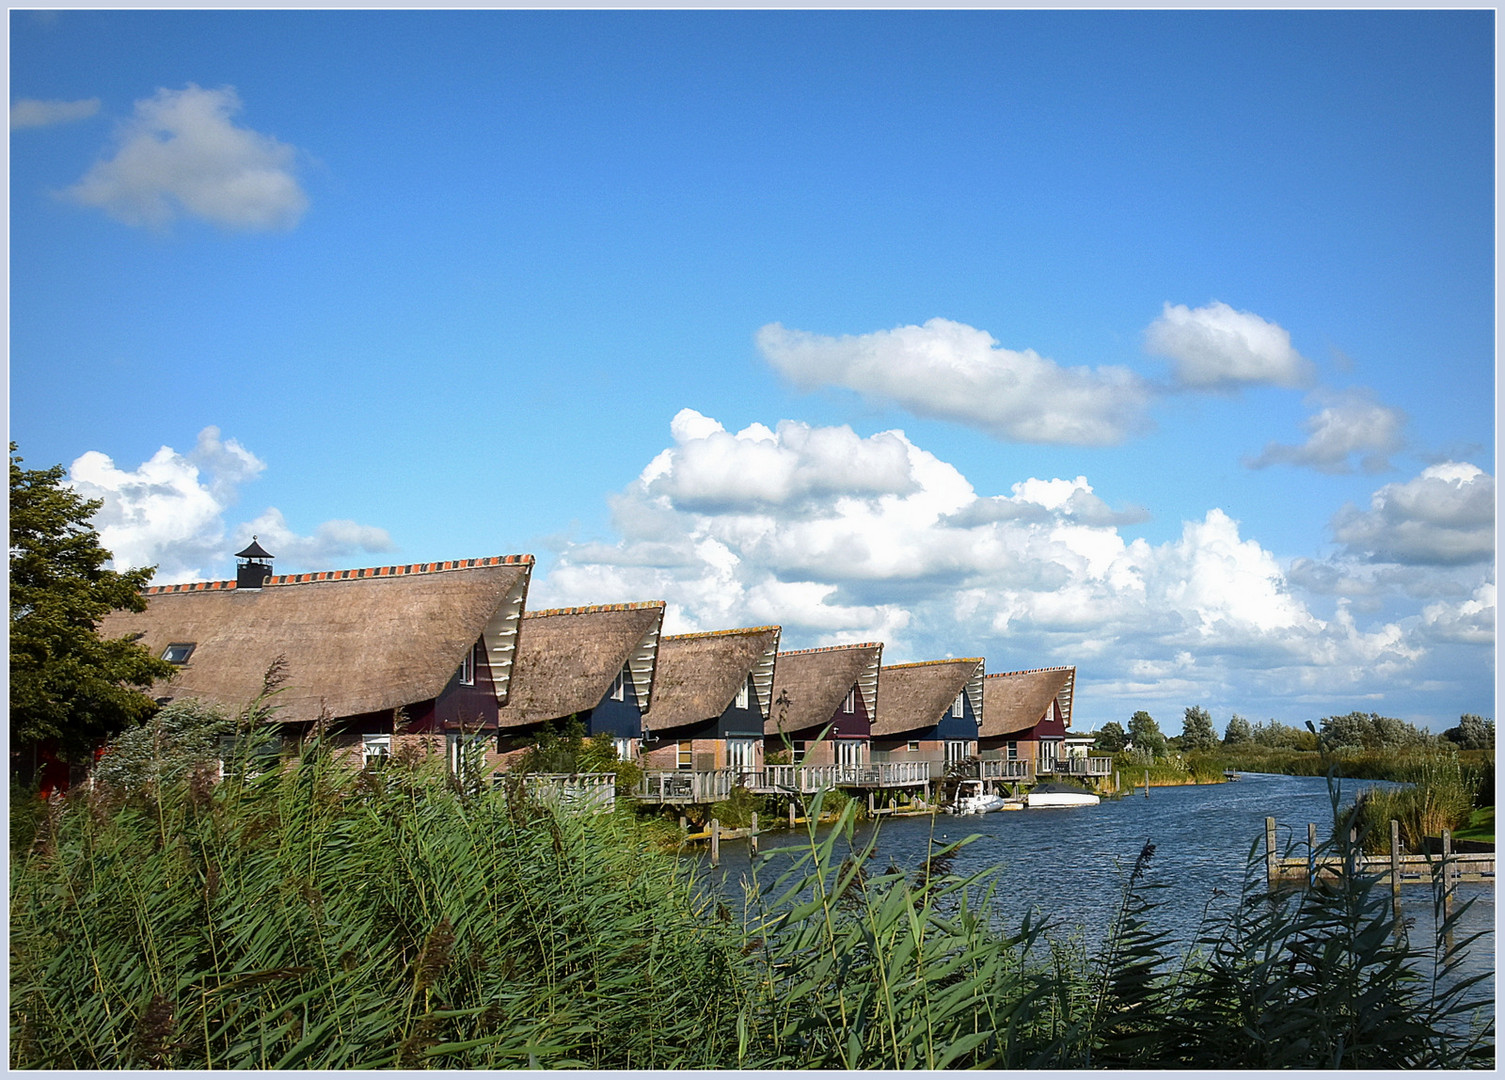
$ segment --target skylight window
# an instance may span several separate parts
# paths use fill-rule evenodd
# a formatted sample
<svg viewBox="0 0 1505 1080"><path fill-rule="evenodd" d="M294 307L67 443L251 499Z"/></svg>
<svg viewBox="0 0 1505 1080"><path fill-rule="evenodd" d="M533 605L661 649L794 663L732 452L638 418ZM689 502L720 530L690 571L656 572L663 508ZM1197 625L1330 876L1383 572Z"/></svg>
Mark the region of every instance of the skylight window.
<svg viewBox="0 0 1505 1080"><path fill-rule="evenodd" d="M170 663L178 665L185 665L195 648L195 643L172 643L167 646L163 653L161 658Z"/></svg>

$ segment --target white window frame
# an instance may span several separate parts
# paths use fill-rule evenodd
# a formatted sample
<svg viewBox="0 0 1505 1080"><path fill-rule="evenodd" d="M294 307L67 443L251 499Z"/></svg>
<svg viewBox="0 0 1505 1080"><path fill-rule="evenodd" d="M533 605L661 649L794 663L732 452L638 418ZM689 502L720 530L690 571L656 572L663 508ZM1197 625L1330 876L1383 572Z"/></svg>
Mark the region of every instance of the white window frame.
<svg viewBox="0 0 1505 1080"><path fill-rule="evenodd" d="M951 717L964 717L965 713L964 705L965 691L958 694L951 708Z"/></svg>
<svg viewBox="0 0 1505 1080"><path fill-rule="evenodd" d="M921 751L921 745L919 740L908 740L907 747L908 752L914 753Z"/></svg>
<svg viewBox="0 0 1505 1080"><path fill-rule="evenodd" d="M841 766L861 766L863 762L863 753L864 741L855 739L835 739L836 763Z"/></svg>
<svg viewBox="0 0 1505 1080"><path fill-rule="evenodd" d="M626 762L632 761L636 759L639 740L631 737L613 737L613 744L619 761Z"/></svg>
<svg viewBox="0 0 1505 1080"><path fill-rule="evenodd" d="M749 708L750 698L750 689L748 681L744 681L737 693L735 701L735 707L745 710Z"/></svg>
<svg viewBox="0 0 1505 1080"><path fill-rule="evenodd" d="M463 658L458 671L458 685L473 686L475 682L475 665L474 661L475 649L474 644L467 652Z"/></svg>
<svg viewBox="0 0 1505 1080"><path fill-rule="evenodd" d="M759 740L752 738L728 738L726 742L727 752L727 768L742 771L750 771L756 767L756 746Z"/></svg>
<svg viewBox="0 0 1505 1080"><path fill-rule="evenodd" d="M844 701L842 710L844 714L850 715L855 713L856 695L856 686L850 688Z"/></svg>
<svg viewBox="0 0 1505 1080"><path fill-rule="evenodd" d="M1043 740L1039 743L1038 752L1038 770L1042 772L1053 772L1059 760L1059 743L1055 740Z"/></svg>
<svg viewBox="0 0 1505 1080"><path fill-rule="evenodd" d="M610 699L617 701L625 701L627 670L625 665L618 673L612 685L610 693Z"/></svg>
<svg viewBox="0 0 1505 1080"><path fill-rule="evenodd" d="M1018 749L1018 741L1010 741L1006 743L1006 760L1018 760L1019 756Z"/></svg>
<svg viewBox="0 0 1505 1080"><path fill-rule="evenodd" d="M693 742L689 740L679 740L676 746L676 769L688 771L693 769Z"/></svg>
<svg viewBox="0 0 1505 1080"><path fill-rule="evenodd" d="M393 736L389 734L362 734L362 768L369 767L375 762L384 762L391 757Z"/></svg>

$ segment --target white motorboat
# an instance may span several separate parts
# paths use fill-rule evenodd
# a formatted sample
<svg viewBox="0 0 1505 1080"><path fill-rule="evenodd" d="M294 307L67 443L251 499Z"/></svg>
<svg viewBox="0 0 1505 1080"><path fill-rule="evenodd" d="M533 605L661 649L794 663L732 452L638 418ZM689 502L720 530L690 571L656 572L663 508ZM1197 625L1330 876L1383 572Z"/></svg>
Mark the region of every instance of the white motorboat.
<svg viewBox="0 0 1505 1080"><path fill-rule="evenodd" d="M1025 796L1025 803L1028 808L1045 808L1091 806L1101 803L1099 796L1079 788L1057 784L1041 784Z"/></svg>
<svg viewBox="0 0 1505 1080"><path fill-rule="evenodd" d="M957 814L980 814L1003 809L1007 801L1002 796L985 791L981 780L964 780L959 783L953 812Z"/></svg>

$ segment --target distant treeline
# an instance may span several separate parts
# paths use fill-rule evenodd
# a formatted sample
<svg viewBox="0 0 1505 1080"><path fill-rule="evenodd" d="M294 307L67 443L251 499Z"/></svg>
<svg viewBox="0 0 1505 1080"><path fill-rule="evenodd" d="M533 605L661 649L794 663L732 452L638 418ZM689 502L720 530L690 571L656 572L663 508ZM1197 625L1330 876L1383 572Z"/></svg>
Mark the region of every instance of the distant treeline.
<svg viewBox="0 0 1505 1080"><path fill-rule="evenodd" d="M1453 748L1475 750L1494 749L1494 721L1474 714L1462 714L1459 724L1437 736L1401 719L1357 711L1321 719L1320 725L1289 726L1274 719L1253 723L1235 712L1230 718L1220 740L1208 710L1196 705L1185 709L1182 735L1166 737L1148 712L1137 711L1125 727L1112 720L1097 732L1094 750L1114 754L1130 748L1139 752L1147 762L1175 751L1188 752L1237 747L1244 744L1265 748L1328 753L1391 749Z"/></svg>

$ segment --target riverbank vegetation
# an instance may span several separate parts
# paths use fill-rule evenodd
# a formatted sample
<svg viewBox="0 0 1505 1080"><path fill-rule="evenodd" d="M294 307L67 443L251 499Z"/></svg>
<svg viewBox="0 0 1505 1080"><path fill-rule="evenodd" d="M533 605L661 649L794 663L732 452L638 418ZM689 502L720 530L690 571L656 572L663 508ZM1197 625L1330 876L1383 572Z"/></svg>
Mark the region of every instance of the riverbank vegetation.
<svg viewBox="0 0 1505 1080"><path fill-rule="evenodd" d="M1144 882L1154 849L1142 852L1105 945L1094 955L1053 926L1001 927L988 875L961 878L950 871L952 844L917 867L876 866L872 843L852 851L855 805L844 809L839 827L764 857L742 903L727 904L681 861L657 851L632 814L574 815L532 802L520 787L468 792L429 782L396 762L377 772L351 774L314 747L294 765L215 783L205 772L116 786L103 784L50 803L11 863L11 1066L66 1068L577 1067L581 1068L1306 1067L1490 1067L1494 1062L1492 1010L1475 982L1450 974L1468 940L1411 941L1382 893L1360 878L1333 890L1267 898L1257 872L1244 902L1207 920L1195 943L1174 943L1155 928L1157 888Z"/></svg>

